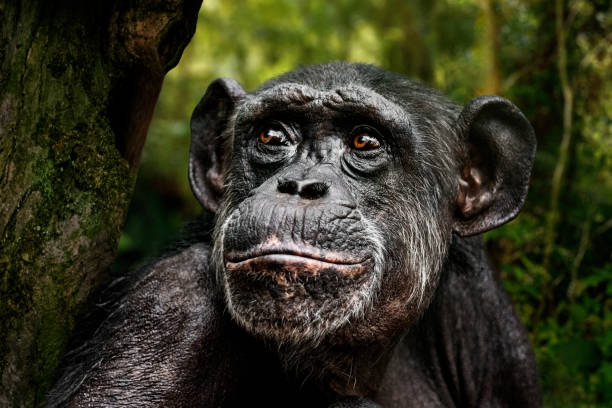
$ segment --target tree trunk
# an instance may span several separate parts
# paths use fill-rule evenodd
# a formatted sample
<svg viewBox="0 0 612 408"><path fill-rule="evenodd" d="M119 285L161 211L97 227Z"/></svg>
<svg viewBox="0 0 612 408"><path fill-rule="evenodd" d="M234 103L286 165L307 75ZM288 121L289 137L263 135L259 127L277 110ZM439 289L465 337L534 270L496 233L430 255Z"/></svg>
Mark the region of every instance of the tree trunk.
<svg viewBox="0 0 612 408"><path fill-rule="evenodd" d="M80 2L76 1L0 1L0 196L0 406L39 406L53 378L53 374L77 315L88 295L97 285L113 259L132 191L141 151L164 75L179 59L183 49L193 34L201 0L149 0Z"/></svg>
<svg viewBox="0 0 612 408"><path fill-rule="evenodd" d="M495 9L496 5L494 0L480 0L481 6L484 15L485 25L485 44L484 51L486 55L486 75L481 92L484 94L494 94L499 95L501 90L500 81L500 73L498 56L499 42L499 26L498 17Z"/></svg>
<svg viewBox="0 0 612 408"><path fill-rule="evenodd" d="M563 180L569 154L572 135L573 119L574 92L568 74L567 50L566 45L568 29L565 24L565 9L563 0L555 0L555 9L556 33L558 58L557 65L563 99L562 136L558 157L553 174L550 198L550 205L546 225L544 254L542 263L544 271L549 272L553 249L557 236L556 230L559 219L559 199L563 186ZM544 300L551 302L553 295L553 288L548 285L543 296Z"/></svg>

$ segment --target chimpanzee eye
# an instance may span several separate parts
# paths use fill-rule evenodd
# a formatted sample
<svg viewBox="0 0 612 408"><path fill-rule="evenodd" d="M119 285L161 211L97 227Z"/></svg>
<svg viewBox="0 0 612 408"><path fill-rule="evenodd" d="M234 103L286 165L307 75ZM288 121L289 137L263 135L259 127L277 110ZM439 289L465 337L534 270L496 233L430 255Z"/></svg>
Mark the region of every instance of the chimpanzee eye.
<svg viewBox="0 0 612 408"><path fill-rule="evenodd" d="M277 125L273 126L269 126L261 130L258 137L258 142L262 144L274 146L287 145L289 142L285 133L283 129L280 126Z"/></svg>
<svg viewBox="0 0 612 408"><path fill-rule="evenodd" d="M352 141L352 148L362 151L373 150L377 149L381 147L381 143L376 133L376 131L368 129L358 129L354 134Z"/></svg>

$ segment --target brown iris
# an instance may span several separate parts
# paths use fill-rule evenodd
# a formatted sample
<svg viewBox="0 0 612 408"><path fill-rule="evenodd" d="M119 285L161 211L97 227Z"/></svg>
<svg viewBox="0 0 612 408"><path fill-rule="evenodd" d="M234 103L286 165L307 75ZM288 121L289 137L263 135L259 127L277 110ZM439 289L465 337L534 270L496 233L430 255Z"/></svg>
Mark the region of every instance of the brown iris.
<svg viewBox="0 0 612 408"><path fill-rule="evenodd" d="M271 141L272 140L272 136L269 135L267 131L262 131L259 136L259 141L262 143L267 143Z"/></svg>
<svg viewBox="0 0 612 408"><path fill-rule="evenodd" d="M380 143L377 138L374 137L367 133L358 133L354 138L352 144L355 149L360 150L372 150L376 149L380 147Z"/></svg>
<svg viewBox="0 0 612 408"><path fill-rule="evenodd" d="M258 137L258 141L263 144L278 145L284 144L287 141L282 130L272 127L262 130Z"/></svg>

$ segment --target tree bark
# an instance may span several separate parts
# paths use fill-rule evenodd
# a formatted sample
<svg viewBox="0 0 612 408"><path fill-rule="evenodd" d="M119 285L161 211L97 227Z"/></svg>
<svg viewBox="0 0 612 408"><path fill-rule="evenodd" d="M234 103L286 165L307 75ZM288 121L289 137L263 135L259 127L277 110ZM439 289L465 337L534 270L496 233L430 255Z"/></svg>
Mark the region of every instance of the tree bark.
<svg viewBox="0 0 612 408"><path fill-rule="evenodd" d="M132 192L141 152L164 75L176 63L194 31L201 0L61 1L0 1L0 196L0 406L35 406L42 402L77 315L88 295L97 285L112 262Z"/></svg>

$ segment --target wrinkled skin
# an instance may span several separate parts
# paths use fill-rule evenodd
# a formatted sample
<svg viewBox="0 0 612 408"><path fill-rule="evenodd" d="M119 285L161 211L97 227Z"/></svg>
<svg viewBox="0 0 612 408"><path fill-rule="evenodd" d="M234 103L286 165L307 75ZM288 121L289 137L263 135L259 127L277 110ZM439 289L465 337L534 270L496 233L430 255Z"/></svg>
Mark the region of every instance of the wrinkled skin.
<svg viewBox="0 0 612 408"><path fill-rule="evenodd" d="M394 305L398 297L373 305L373 300L384 283L394 288L403 299L416 298L423 304L431 292L428 285L435 285L438 267L410 252L410 245L422 246L431 260L443 259L451 228L444 230L438 224L448 224L451 207L447 200L439 200L436 196L456 195L456 191L443 192L436 178L445 179L444 175L414 169L414 178L405 178L404 163L416 163L418 150L440 156L450 153L447 145L416 146L408 140L414 137L413 126L418 125L400 106L361 86L343 86L331 91L323 91L301 84L283 83L261 91L257 95L241 97L235 120L235 136L232 148L232 167L227 178L233 195L221 207L224 222L217 227L216 266L234 318L252 332L280 343L312 343L320 340L352 320L367 319L358 337L342 340L361 342L392 336L422 312L416 299L413 307L400 310ZM360 150L349 147L353 137L362 133L378 137L380 147ZM401 224L386 215L391 212L431 214L423 219ZM257 135L268 130L284 139L275 144L258 142ZM396 254L393 264L385 265L386 251ZM417 238L396 240L394 234ZM380 322L381 307L389 311ZM427 281L419 281L421 273L429 275ZM389 268L405 271L401 274L392 274ZM351 324L352 338L357 324ZM280 98L286 103L277 107ZM333 341L340 341L338 332Z"/></svg>
<svg viewBox="0 0 612 408"><path fill-rule="evenodd" d="M49 406L233 406L437 407L458 406L540 406L540 396L533 354L522 327L488 263L478 238L465 238L498 226L515 217L524 201L535 149L533 130L518 108L499 97L479 97L461 109L436 92L391 73L366 65L336 63L304 68L271 80L251 94L233 80L221 79L211 84L192 116L192 144L189 175L193 191L206 210L204 216L188 228L184 242L125 282L108 314L86 343L68 355L58 382L50 395Z"/></svg>

